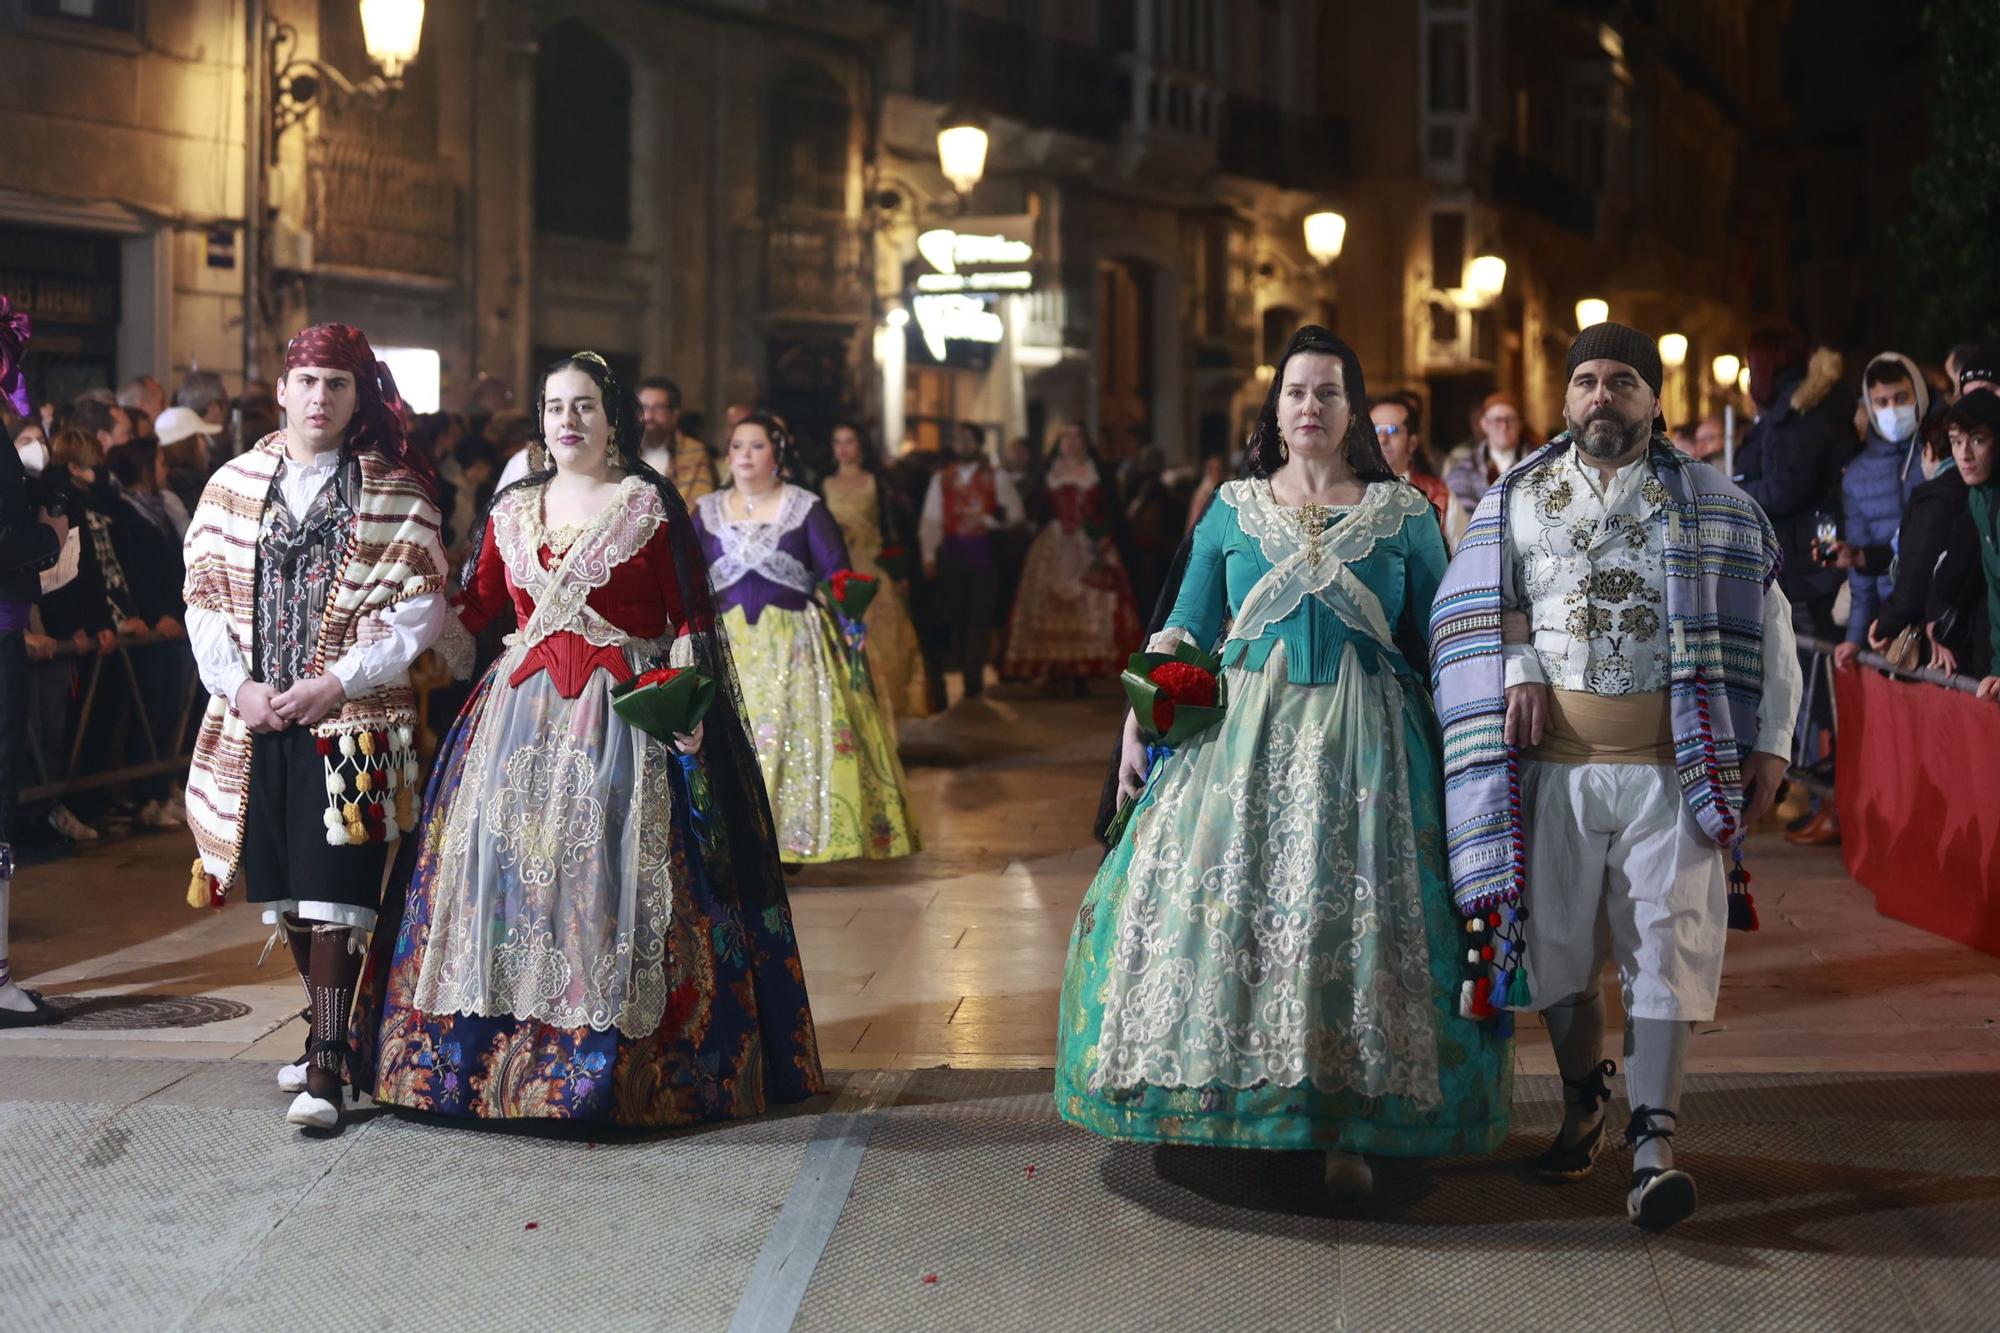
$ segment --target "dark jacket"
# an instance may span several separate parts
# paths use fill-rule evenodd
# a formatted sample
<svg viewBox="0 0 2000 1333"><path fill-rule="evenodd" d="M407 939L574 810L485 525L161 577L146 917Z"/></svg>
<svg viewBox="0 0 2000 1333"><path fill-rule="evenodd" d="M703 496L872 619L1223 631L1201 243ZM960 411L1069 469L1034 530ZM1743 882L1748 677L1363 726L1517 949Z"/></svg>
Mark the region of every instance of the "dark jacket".
<svg viewBox="0 0 2000 1333"><path fill-rule="evenodd" d="M1814 354L1809 371L1779 378L1774 404L1760 415L1736 457L1736 483L1762 507L1773 525L1785 557L1779 585L1794 605L1829 604L1846 575L1816 563L1812 550L1820 513L1839 514L1841 466L1856 447L1851 423L1836 402L1830 402L1842 368L1838 354L1824 348Z"/></svg>
<svg viewBox="0 0 2000 1333"><path fill-rule="evenodd" d="M0 448L0 602L32 603L40 599L39 572L55 564L61 547L53 530L41 522L29 502L28 478L14 447Z"/></svg>
<svg viewBox="0 0 2000 1333"><path fill-rule="evenodd" d="M1987 661L1977 673L1983 676L2000 667L2000 483L1990 479L1982 485L1968 488L1969 512L1975 532L1979 561L1983 570L1990 651Z"/></svg>
<svg viewBox="0 0 2000 1333"><path fill-rule="evenodd" d="M145 503L146 498L127 491L112 511L111 540L129 584L135 613L151 627L166 615L184 621L186 609L182 597L184 570L181 542L164 516L155 514Z"/></svg>
<svg viewBox="0 0 2000 1333"><path fill-rule="evenodd" d="M87 500L67 475L57 476L64 469L54 464L37 482L45 494L57 500L79 536L78 574L68 584L40 596L44 631L53 638L68 639L79 631L92 635L115 626L95 542L90 531Z"/></svg>
<svg viewBox="0 0 2000 1333"><path fill-rule="evenodd" d="M1875 614L1874 629L1878 637L1892 640L1905 629L1936 624L1937 638L1958 656L1962 669L1986 656L1984 644L1975 640L1974 627L1983 624L1982 607L1985 591L1979 567L1978 536L1969 511L1968 489L1956 467L1949 467L1937 477L1920 485L1911 495L1903 525L1891 592Z"/></svg>

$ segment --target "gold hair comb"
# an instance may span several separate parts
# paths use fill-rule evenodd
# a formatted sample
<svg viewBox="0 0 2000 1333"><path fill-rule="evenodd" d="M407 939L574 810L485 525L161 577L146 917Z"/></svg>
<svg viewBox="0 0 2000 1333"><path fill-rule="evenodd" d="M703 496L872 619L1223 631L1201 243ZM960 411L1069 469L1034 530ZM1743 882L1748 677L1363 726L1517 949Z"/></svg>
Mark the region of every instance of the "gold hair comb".
<svg viewBox="0 0 2000 1333"><path fill-rule="evenodd" d="M592 362L608 372L610 368L604 358L596 352L589 350L581 350L573 354L572 359Z"/></svg>

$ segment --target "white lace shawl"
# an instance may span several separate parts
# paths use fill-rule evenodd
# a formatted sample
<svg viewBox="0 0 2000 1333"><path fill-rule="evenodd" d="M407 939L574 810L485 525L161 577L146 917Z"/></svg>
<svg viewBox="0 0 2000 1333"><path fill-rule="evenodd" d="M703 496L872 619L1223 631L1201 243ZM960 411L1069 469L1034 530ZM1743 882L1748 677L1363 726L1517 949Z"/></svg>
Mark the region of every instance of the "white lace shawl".
<svg viewBox="0 0 2000 1333"><path fill-rule="evenodd" d="M816 494L786 483L775 517L768 521L731 521L726 512L726 491L717 491L701 497L697 504L704 526L716 537L723 553L710 566L711 583L717 593L733 585L753 572L796 592L811 593L817 584L811 570L797 558L779 549L781 539L804 523L812 508L820 502Z"/></svg>

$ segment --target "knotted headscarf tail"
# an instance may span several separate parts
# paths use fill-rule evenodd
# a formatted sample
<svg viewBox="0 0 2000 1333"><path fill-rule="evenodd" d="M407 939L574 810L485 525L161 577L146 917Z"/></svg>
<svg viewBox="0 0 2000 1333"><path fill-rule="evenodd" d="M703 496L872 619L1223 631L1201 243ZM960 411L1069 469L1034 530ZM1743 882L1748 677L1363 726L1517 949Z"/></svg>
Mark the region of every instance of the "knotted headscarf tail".
<svg viewBox="0 0 2000 1333"><path fill-rule="evenodd" d="M354 449L370 449L412 471L434 497L438 481L431 459L409 442L403 419L403 402L389 366L377 359L364 333L351 326L331 321L299 331L286 345L285 371L308 365L343 370L355 375L358 402L347 440Z"/></svg>

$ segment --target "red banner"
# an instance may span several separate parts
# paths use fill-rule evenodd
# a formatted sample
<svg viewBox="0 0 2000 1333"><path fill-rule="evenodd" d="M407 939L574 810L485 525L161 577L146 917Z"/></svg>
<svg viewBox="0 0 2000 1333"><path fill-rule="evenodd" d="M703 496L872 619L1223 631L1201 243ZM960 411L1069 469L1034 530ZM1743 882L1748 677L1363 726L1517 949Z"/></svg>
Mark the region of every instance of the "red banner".
<svg viewBox="0 0 2000 1333"><path fill-rule="evenodd" d="M1869 669L1835 671L1838 724L1837 785L1843 853L1851 876L1873 892L1880 913L2000 956L2000 706L1952 690L1890 678Z"/></svg>

